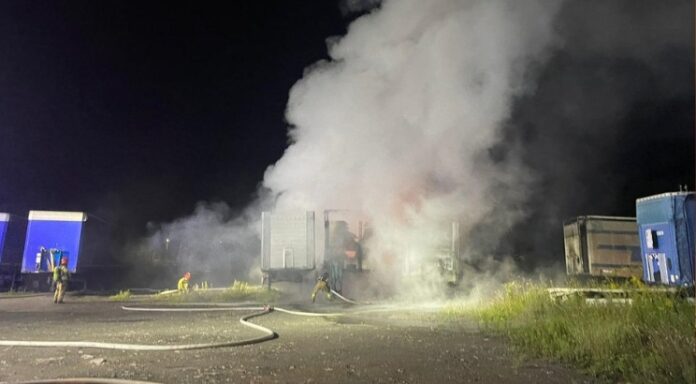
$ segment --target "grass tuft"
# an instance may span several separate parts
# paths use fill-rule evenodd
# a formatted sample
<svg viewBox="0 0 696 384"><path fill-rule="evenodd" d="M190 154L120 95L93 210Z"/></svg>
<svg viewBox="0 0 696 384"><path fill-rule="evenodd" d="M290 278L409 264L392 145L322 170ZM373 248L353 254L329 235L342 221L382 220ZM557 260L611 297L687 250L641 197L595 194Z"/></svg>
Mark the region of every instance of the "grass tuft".
<svg viewBox="0 0 696 384"><path fill-rule="evenodd" d="M543 285L526 282L510 282L493 302L475 312L482 328L508 337L523 354L554 359L578 366L597 376L613 381L664 383L696 383L694 327L694 306L678 294L657 291L632 280L623 286L609 285L604 288L625 288L633 304L618 303L609 301L601 305L587 303L584 297L574 296L553 300Z"/></svg>
<svg viewBox="0 0 696 384"><path fill-rule="evenodd" d="M126 301L130 300L131 296L131 294L130 290L120 290L118 294L110 296L108 300L115 301Z"/></svg>
<svg viewBox="0 0 696 384"><path fill-rule="evenodd" d="M261 286L251 285L249 283L235 280L233 284L227 288L223 289L203 289L193 290L187 293L173 293L165 295L158 295L154 297L158 301L173 303L202 302L235 302L248 301L266 304L275 303L280 296L280 292L276 290L269 290Z"/></svg>

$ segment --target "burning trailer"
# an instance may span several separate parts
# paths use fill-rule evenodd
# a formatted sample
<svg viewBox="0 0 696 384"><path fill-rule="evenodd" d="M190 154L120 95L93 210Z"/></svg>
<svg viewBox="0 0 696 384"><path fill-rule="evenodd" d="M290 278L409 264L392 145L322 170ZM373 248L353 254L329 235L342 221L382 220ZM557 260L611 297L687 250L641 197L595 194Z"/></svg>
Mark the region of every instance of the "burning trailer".
<svg viewBox="0 0 696 384"><path fill-rule="evenodd" d="M316 223L316 215L313 211L290 213L262 212L261 267L265 283L270 286L271 281L291 281L300 282L310 277L314 280L320 271L328 273L330 286L338 292L351 291L355 288L374 284L370 275L379 268L389 270L389 274L414 279L432 279L435 275L437 280L452 285L457 284L461 277L460 242L460 228L458 222L450 222L427 233L423 231L410 243L395 235L390 236L388 230L383 232L378 245L374 228L364 215L351 210L324 210L322 223Z"/></svg>
<svg viewBox="0 0 696 384"><path fill-rule="evenodd" d="M262 223L261 268L266 283L271 284L271 281L301 281L314 270L318 264L323 267L330 276L329 280L331 287L340 292L342 288L344 271L363 271L363 254L361 243L364 237L366 222L350 211L326 210L323 216L323 223L317 226L314 211L276 213L262 212Z"/></svg>
<svg viewBox="0 0 696 384"><path fill-rule="evenodd" d="M444 282L449 285L456 285L461 278L462 270L460 224L455 221L439 225L435 229L422 233L418 241L411 243L406 243L396 247L404 257L402 268L404 276L421 279L425 276L434 277L436 281Z"/></svg>

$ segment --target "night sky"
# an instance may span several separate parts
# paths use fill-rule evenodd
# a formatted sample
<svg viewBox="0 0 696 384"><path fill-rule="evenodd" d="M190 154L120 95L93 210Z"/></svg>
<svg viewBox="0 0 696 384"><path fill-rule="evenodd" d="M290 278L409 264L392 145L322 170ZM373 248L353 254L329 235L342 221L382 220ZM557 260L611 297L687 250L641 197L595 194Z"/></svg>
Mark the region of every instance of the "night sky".
<svg viewBox="0 0 696 384"><path fill-rule="evenodd" d="M236 2L221 6L211 3L134 2L112 1L1 1L0 10L0 210L24 216L31 209L87 211L137 232L143 230L145 221L167 221L191 212L196 201L225 201L233 207L241 207L251 200L266 167L280 158L287 143L284 112L290 86L300 78L305 67L326 56L326 37L344 33L348 20L342 14L337 3L330 1L266 2Z"/></svg>
<svg viewBox="0 0 696 384"><path fill-rule="evenodd" d="M326 57L326 38L344 34L355 13L345 15L339 1L266 1L214 3L95 1L5 1L0 1L0 210L24 217L30 209L85 211L110 224L122 239L144 235L147 222L165 222L190 214L198 201L222 201L239 210L253 200L265 169L281 157L287 141L284 113L290 87L301 78L305 67ZM502 248L507 252L534 253L543 248L560 251L560 224L563 219L581 214L632 215L636 197L677 190L679 183L694 188L693 2L676 1L567 1L558 18L558 34L565 41L536 72L537 89L515 101L500 144L490 150L493 159L515 152L523 163L537 173L532 196L523 208L529 213Z"/></svg>

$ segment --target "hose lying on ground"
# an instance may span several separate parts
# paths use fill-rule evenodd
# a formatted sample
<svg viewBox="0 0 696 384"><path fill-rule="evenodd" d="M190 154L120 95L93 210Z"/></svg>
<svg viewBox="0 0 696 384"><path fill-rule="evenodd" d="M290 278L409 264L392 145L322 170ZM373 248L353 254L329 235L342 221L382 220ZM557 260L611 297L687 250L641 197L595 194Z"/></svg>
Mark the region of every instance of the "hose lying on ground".
<svg viewBox="0 0 696 384"><path fill-rule="evenodd" d="M253 306L255 307L221 306L216 307L180 308L136 307L122 306L122 310L133 311L162 312L191 312L214 311L260 311L241 317L239 323L264 333L264 336L238 341L215 343L183 344L179 345L155 345L77 341L32 341L10 340L0 340L0 346L35 347L68 347L125 350L148 351L163 351L186 350L218 348L240 346L259 343L277 338L278 336L273 330L247 321L252 318L262 316L274 311L282 312L290 315L314 317L330 317L341 316L343 313L320 313L296 311L282 308L265 307Z"/></svg>
<svg viewBox="0 0 696 384"><path fill-rule="evenodd" d="M115 343L80 341L32 341L10 340L0 340L0 346L43 347L68 347L125 350L148 351L163 351L186 350L216 348L240 346L259 343L277 338L278 336L273 330L247 321L250 319L267 314L274 310L291 315L313 317L334 317L343 315L343 313L321 313L297 311L282 308L262 307L257 306L241 307L232 306L171 308L143 307L136 307L122 306L122 310L135 311L162 312L187 312L220 311L260 311L240 318L240 323L263 333L265 335L254 338L238 341L215 343L183 344L179 345L158 345ZM346 298L335 291L331 290L332 294L344 301L351 304L358 304L357 302ZM169 293L165 291L160 293Z"/></svg>
<svg viewBox="0 0 696 384"><path fill-rule="evenodd" d="M27 298L43 296L51 296L54 294L50 293L31 293L27 294L18 294L0 295L0 299L14 299Z"/></svg>
<svg viewBox="0 0 696 384"><path fill-rule="evenodd" d="M89 378L65 378L61 379L51 379L43 380L23 381L16 384L157 384L159 383L151 382L137 381L118 379L111 379Z"/></svg>
<svg viewBox="0 0 696 384"><path fill-rule="evenodd" d="M186 350L217 348L240 346L259 343L277 338L278 336L274 331L259 325L248 322L249 319L270 313L274 309L267 307L234 307L227 310L263 310L241 317L240 323L264 333L263 336L243 340L217 343L184 344L178 345L157 345L114 343L79 341L29 341L7 340L0 340L0 346L42 347L68 347L125 350L148 351L163 351ZM146 310L142 308L138 310Z"/></svg>

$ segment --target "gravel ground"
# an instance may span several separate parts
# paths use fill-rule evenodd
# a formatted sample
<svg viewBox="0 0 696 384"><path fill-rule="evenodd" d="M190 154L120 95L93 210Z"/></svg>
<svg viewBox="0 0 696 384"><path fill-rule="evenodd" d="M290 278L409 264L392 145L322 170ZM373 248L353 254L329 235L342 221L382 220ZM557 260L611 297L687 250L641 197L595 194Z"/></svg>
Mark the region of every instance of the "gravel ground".
<svg viewBox="0 0 696 384"><path fill-rule="evenodd" d="M170 383L495 383L593 383L593 379L560 365L539 361L518 361L500 338L485 336L470 322L446 321L435 313L413 310L361 312L353 307L351 315L337 318L300 317L276 312L251 320L278 332L279 338L264 343L240 347L173 352L145 352L68 348L0 347L0 382L12 383L31 380L76 377L115 378ZM86 298L67 297L64 305L54 305L48 296L0 299L0 340L76 340L150 344L173 344L229 341L259 336L259 332L239 324L239 317L249 312L205 312L183 313L131 312L121 310L121 304L94 297ZM299 309L342 310L338 307L306 307Z"/></svg>

